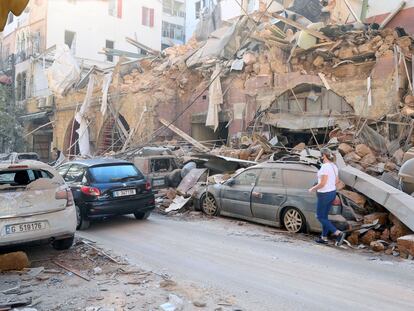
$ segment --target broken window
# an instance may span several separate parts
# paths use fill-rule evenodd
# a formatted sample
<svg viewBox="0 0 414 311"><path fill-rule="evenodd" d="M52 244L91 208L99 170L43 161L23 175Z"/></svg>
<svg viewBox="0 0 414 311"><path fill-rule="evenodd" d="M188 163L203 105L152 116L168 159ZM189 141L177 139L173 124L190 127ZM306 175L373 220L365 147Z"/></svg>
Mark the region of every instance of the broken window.
<svg viewBox="0 0 414 311"><path fill-rule="evenodd" d="M22 72L17 75L16 82L16 99L17 101L21 101L26 99L26 72Z"/></svg>
<svg viewBox="0 0 414 311"><path fill-rule="evenodd" d="M108 40L106 40L105 46L107 47L105 48L113 49L114 47L114 41ZM106 60L110 62L113 62L114 60L114 56L109 54L106 55Z"/></svg>
<svg viewBox="0 0 414 311"><path fill-rule="evenodd" d="M64 43L70 48L73 53L74 55L76 51L76 32L72 32L72 31L65 30L64 39Z"/></svg>
<svg viewBox="0 0 414 311"><path fill-rule="evenodd" d="M53 176L52 174L43 170L34 170L28 169L26 170L4 171L0 172L0 185L23 186L25 186L38 179L43 178L51 179Z"/></svg>
<svg viewBox="0 0 414 311"><path fill-rule="evenodd" d="M142 7L142 25L152 27L154 27L154 9L152 8Z"/></svg>
<svg viewBox="0 0 414 311"><path fill-rule="evenodd" d="M170 159L154 159L152 160L151 161L151 172L166 172L171 171L171 163Z"/></svg>
<svg viewBox="0 0 414 311"><path fill-rule="evenodd" d="M84 168L84 167L74 164L76 165L72 165L66 174L65 179L66 182L81 182L85 171Z"/></svg>

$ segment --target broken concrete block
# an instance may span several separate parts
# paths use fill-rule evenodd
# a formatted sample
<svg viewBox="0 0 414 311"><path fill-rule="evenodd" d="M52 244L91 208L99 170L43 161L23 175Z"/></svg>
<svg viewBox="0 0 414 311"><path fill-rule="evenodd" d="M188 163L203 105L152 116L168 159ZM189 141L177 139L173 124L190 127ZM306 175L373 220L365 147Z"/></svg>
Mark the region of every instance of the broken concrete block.
<svg viewBox="0 0 414 311"><path fill-rule="evenodd" d="M346 190L341 190L340 193L352 201L356 204L361 207L364 207L365 205L367 200L366 197L362 195L352 191Z"/></svg>
<svg viewBox="0 0 414 311"><path fill-rule="evenodd" d="M314 59L313 64L315 67L319 67L323 66L324 62L324 58L321 56L319 55Z"/></svg>
<svg viewBox="0 0 414 311"><path fill-rule="evenodd" d="M250 156L251 152L251 150L247 149L245 149L241 151L239 155L239 158L242 160L248 160Z"/></svg>
<svg viewBox="0 0 414 311"><path fill-rule="evenodd" d="M348 242L352 244L350 245L358 245L359 243L359 233L355 231L355 232L352 233L347 239Z"/></svg>
<svg viewBox="0 0 414 311"><path fill-rule="evenodd" d="M339 57L341 59L345 59L353 57L354 53L353 51L353 47L344 47L339 50L338 58Z"/></svg>
<svg viewBox="0 0 414 311"><path fill-rule="evenodd" d="M401 237L407 235L412 234L411 230L407 227L401 222L400 221L396 221L394 225L391 227L390 232L390 239L395 242L396 241Z"/></svg>
<svg viewBox="0 0 414 311"><path fill-rule="evenodd" d="M384 39L384 43L388 45L392 45L393 44L395 39L394 35L387 35Z"/></svg>
<svg viewBox="0 0 414 311"><path fill-rule="evenodd" d="M29 268L30 267L30 263L26 253L21 251L17 251L19 252L15 252L4 254L5 255L0 255L0 271L21 270L25 268Z"/></svg>
<svg viewBox="0 0 414 311"><path fill-rule="evenodd" d="M397 170L397 165L394 163L390 161L389 161L385 163L384 170L387 171L393 171Z"/></svg>
<svg viewBox="0 0 414 311"><path fill-rule="evenodd" d="M393 154L392 158L395 162L397 165L401 165L404 157L404 152L401 148L399 149Z"/></svg>
<svg viewBox="0 0 414 311"><path fill-rule="evenodd" d="M382 225L386 225L388 221L388 213L375 212L364 216L364 224L371 224L378 220L378 224L379 223Z"/></svg>
<svg viewBox="0 0 414 311"><path fill-rule="evenodd" d="M350 145L346 143L341 143L338 147L338 151L340 152L342 156L344 156L354 151L353 147Z"/></svg>
<svg viewBox="0 0 414 311"><path fill-rule="evenodd" d="M370 247L373 251L378 252L380 252L385 250L385 248L384 244L378 241L374 241L370 243Z"/></svg>
<svg viewBox="0 0 414 311"><path fill-rule="evenodd" d="M256 63L257 59L255 54L251 53L245 53L243 56L243 60L246 65L251 65L255 63Z"/></svg>
<svg viewBox="0 0 414 311"><path fill-rule="evenodd" d="M271 75L272 73L272 71L269 63L261 63L260 66L259 75Z"/></svg>
<svg viewBox="0 0 414 311"><path fill-rule="evenodd" d="M344 157L344 161L348 163L349 162L359 162L362 158L355 152L351 152L347 154Z"/></svg>
<svg viewBox="0 0 414 311"><path fill-rule="evenodd" d="M361 54L365 54L373 51L372 45L369 43L365 43L367 44L360 45L358 48L358 53Z"/></svg>
<svg viewBox="0 0 414 311"><path fill-rule="evenodd" d="M373 154L372 150L366 145L364 144L360 144L355 147L355 152L362 158L367 155L369 154Z"/></svg>
<svg viewBox="0 0 414 311"><path fill-rule="evenodd" d="M372 154L367 154L361 159L360 164L364 167L366 168L373 165L377 162L376 157Z"/></svg>
<svg viewBox="0 0 414 311"><path fill-rule="evenodd" d="M409 235L403 236L397 239L398 251L399 249L400 253L404 253L408 255L414 256L414 234Z"/></svg>
<svg viewBox="0 0 414 311"><path fill-rule="evenodd" d="M306 147L306 144L302 142L303 143L300 143L295 146L294 147L292 150L292 152L299 152L303 151Z"/></svg>
<svg viewBox="0 0 414 311"><path fill-rule="evenodd" d="M390 240L390 231L387 227L387 229L385 229L382 233L380 237L381 240L388 241Z"/></svg>
<svg viewBox="0 0 414 311"><path fill-rule="evenodd" d="M377 240L377 232L373 230L368 230L360 239L361 243L365 244L366 245L370 245L373 241Z"/></svg>
<svg viewBox="0 0 414 311"><path fill-rule="evenodd" d="M174 200L177 195L177 193L176 189L172 188L169 188L165 195L169 200Z"/></svg>
<svg viewBox="0 0 414 311"><path fill-rule="evenodd" d="M407 95L404 100L404 103L409 106L412 107L414 106L414 96L410 95Z"/></svg>

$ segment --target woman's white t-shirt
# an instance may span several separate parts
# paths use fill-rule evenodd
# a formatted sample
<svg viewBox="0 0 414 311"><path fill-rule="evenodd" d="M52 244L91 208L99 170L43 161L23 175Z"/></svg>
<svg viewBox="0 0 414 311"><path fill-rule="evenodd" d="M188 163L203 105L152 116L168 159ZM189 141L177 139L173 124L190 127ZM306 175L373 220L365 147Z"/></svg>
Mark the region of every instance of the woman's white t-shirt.
<svg viewBox="0 0 414 311"><path fill-rule="evenodd" d="M325 186L319 189L318 188L318 192L323 193L331 192L336 190L336 179L338 175L338 170L337 166L333 163L323 163L321 167L317 174L318 178L318 182L320 183L323 175L329 176L325 185Z"/></svg>

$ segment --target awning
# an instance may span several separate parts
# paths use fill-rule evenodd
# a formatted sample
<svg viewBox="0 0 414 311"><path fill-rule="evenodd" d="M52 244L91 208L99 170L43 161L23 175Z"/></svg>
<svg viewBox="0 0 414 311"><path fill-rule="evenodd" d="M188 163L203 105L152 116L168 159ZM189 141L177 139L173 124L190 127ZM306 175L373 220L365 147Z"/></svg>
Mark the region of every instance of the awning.
<svg viewBox="0 0 414 311"><path fill-rule="evenodd" d="M39 112L25 115L19 117L20 120L25 121L35 120L44 118L48 116L49 111L41 111L43 112Z"/></svg>
<svg viewBox="0 0 414 311"><path fill-rule="evenodd" d="M305 130L332 127L335 125L336 118L331 116L302 115L282 113L266 113L262 120L262 123L274 126L274 127L293 130Z"/></svg>

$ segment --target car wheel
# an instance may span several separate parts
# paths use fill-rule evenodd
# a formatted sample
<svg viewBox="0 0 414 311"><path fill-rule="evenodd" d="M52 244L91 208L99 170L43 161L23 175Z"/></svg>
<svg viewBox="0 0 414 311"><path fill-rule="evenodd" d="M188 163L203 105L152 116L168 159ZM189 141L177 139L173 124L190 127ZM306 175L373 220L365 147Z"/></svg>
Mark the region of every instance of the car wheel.
<svg viewBox="0 0 414 311"><path fill-rule="evenodd" d="M203 195L203 196L200 203L202 212L210 216L215 216L219 215L219 209L216 201L212 194L207 193Z"/></svg>
<svg viewBox="0 0 414 311"><path fill-rule="evenodd" d="M306 225L306 221L305 218L301 212L297 209L293 207L290 207L286 209L286 210L283 214L283 224L286 229L290 232L294 233L303 232L304 229Z"/></svg>
<svg viewBox="0 0 414 311"><path fill-rule="evenodd" d="M138 220L143 220L148 219L149 215L150 217L151 212L137 212L135 213L134 214L135 218Z"/></svg>
<svg viewBox="0 0 414 311"><path fill-rule="evenodd" d="M89 228L90 226L90 221L87 219L85 217L80 207L76 206L77 224L77 230L85 230Z"/></svg>
<svg viewBox="0 0 414 311"><path fill-rule="evenodd" d="M57 250L65 250L70 248L73 244L74 240L74 236L71 236L71 237L63 239L58 240L54 240L52 243L53 248Z"/></svg>

